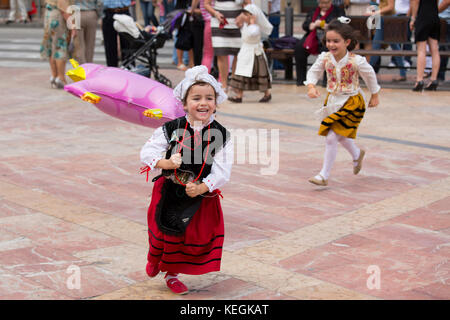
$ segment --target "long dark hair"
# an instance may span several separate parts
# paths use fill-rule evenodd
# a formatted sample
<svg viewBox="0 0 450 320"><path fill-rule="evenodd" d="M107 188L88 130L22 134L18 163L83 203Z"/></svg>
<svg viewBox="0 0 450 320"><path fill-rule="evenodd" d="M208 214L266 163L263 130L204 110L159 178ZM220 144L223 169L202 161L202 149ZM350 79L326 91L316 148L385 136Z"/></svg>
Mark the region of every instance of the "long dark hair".
<svg viewBox="0 0 450 320"><path fill-rule="evenodd" d="M351 51L354 50L358 43L359 31L355 31L349 24L342 23L338 20L334 18L327 26L325 30L325 36L328 31L334 31L341 35L344 40L346 40L350 39L351 41L348 47L347 46L347 50ZM326 35L323 40L323 43L326 47Z"/></svg>

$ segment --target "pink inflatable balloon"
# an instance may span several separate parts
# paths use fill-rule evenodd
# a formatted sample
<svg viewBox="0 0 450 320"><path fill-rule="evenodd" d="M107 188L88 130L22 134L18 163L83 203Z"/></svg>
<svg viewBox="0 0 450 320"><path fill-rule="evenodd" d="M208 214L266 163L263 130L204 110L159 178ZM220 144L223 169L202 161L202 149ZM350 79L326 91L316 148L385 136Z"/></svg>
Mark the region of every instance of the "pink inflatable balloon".
<svg viewBox="0 0 450 320"><path fill-rule="evenodd" d="M109 115L125 121L149 127L156 128L168 121L179 117L185 115L183 108L182 103L174 97L172 89L158 82L140 75L122 69L87 63L80 66L75 65L75 69L66 72L75 82L64 87L64 90L86 101L93 103L100 110Z"/></svg>

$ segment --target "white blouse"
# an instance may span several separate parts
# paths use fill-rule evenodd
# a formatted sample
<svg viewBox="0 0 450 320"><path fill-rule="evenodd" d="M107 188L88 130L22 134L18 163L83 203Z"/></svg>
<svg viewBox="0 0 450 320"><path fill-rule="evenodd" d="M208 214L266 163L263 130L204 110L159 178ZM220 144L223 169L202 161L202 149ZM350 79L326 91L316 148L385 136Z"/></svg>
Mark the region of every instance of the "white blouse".
<svg viewBox="0 0 450 320"><path fill-rule="evenodd" d="M335 78L328 76L327 90L330 94L329 99L329 103L340 106L344 105L348 98L362 92L359 83L359 75L363 79L369 90L373 94L377 93L381 88L378 84L376 75L372 67L367 61L365 57L347 52L347 53L338 63L330 52L322 52L308 71L306 80L303 84L316 84L322 77L324 71L331 72ZM347 69L351 71L355 70L355 74L348 74ZM330 64L333 70L328 70ZM343 74L346 79L343 79ZM351 64L349 69L349 64Z"/></svg>
<svg viewBox="0 0 450 320"><path fill-rule="evenodd" d="M231 170L234 159L234 153L233 140L231 137L222 149L221 149L214 155L210 174L201 181L206 184L210 192L220 188L228 182L231 174ZM169 145L163 131L162 127L158 127L154 132L152 136L145 144L142 148L140 154L141 162L149 167L151 172L158 172L162 169L156 168L155 170L155 166L159 160L163 159L169 147ZM212 122L213 116L205 126Z"/></svg>

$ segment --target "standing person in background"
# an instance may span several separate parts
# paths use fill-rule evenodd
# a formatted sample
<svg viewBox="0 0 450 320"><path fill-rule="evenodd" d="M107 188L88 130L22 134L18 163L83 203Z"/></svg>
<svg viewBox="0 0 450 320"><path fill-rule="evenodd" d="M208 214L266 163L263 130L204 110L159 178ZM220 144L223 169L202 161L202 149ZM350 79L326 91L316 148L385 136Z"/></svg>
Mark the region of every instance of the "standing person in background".
<svg viewBox="0 0 450 320"><path fill-rule="evenodd" d="M272 31L273 27L265 16L262 10L254 4L250 4L245 6L241 14L237 17L236 21L237 25L241 27L242 41L242 46L237 57L237 63L235 72L232 76L230 82L230 87L234 90L235 96L229 96L227 100L237 103L242 103L243 91L247 90L264 92L264 96L258 102L269 102L271 99L271 77L268 66L267 59L264 53L264 49L261 40L263 36L267 37Z"/></svg>
<svg viewBox="0 0 450 320"><path fill-rule="evenodd" d="M75 37L75 47L74 58L81 64L88 63L92 63L94 54L97 25L97 23L103 8L103 0L75 0L74 4L80 6L80 29L77 33L77 37Z"/></svg>
<svg viewBox="0 0 450 320"><path fill-rule="evenodd" d="M402 17L409 16L410 0L395 0L395 16ZM409 44L391 44L392 50L412 50L412 45L408 43ZM409 68L412 64L411 57L404 57L404 67ZM407 40L410 41L411 35L411 31L408 23ZM390 65L388 66L393 67L395 66L395 60L392 56ZM401 81L405 81L406 77L402 78L402 77L398 79ZM396 81L396 79L393 80Z"/></svg>
<svg viewBox="0 0 450 320"><path fill-rule="evenodd" d="M432 73L430 78L431 82L425 87L425 90L436 90L438 85L437 77L440 65L440 58L438 44L438 40L440 36L440 22L438 14L438 0L411 0L411 20L410 27L415 33L415 40L417 48L417 68L416 83L412 91L421 91L424 87L423 77L424 75L426 51L426 46L428 43L432 58Z"/></svg>
<svg viewBox="0 0 450 320"><path fill-rule="evenodd" d="M447 26L446 41L447 45L444 45L440 46L440 50L450 50L450 0L441 0L440 4L438 9L440 13L439 16L442 19L446 20ZM445 80L445 73L447 68L448 60L448 56L442 56L440 57L441 61L438 76L438 80L444 82Z"/></svg>
<svg viewBox="0 0 450 320"><path fill-rule="evenodd" d="M269 36L270 39L275 39L279 38L279 29L281 17L280 16L280 0L269 0L268 3L268 19L271 24L272 24L273 28L272 32Z"/></svg>
<svg viewBox="0 0 450 320"><path fill-rule="evenodd" d="M193 35L193 45L194 63L194 67L202 64L203 51L204 41L204 25L205 25L202 14L201 10L197 4L195 7L191 3L190 12L191 31Z"/></svg>
<svg viewBox="0 0 450 320"><path fill-rule="evenodd" d="M228 57L230 55L236 56L240 50L241 44L241 35L240 30L237 26L235 20L237 16L241 13L243 0L215 0L214 6L212 4L212 0L205 0L205 7L212 17L211 19L212 45L214 49L214 53L217 58L219 73L219 79L225 91L227 91L228 83L229 64ZM234 59L232 70L234 70L236 63L236 59Z"/></svg>
<svg viewBox="0 0 450 320"><path fill-rule="evenodd" d="M193 50L194 42L191 24L192 24L190 17L190 15L187 10L189 6L190 2L189 0L177 0L175 7L175 10L179 10L181 9L186 10L185 17L179 18L181 21L179 28L178 26L176 37L174 38L175 44L174 49L176 50L177 60L177 70L184 71L194 66L194 54ZM189 58L187 66L183 61L183 57L186 52Z"/></svg>
<svg viewBox="0 0 450 320"><path fill-rule="evenodd" d="M131 4L131 0L103 0L104 6L102 24L102 30L104 42L105 54L107 62L107 66L118 67L119 62L118 45L118 34L113 25L114 21L113 16L115 14L123 14L130 15L129 11L129 7ZM127 47L126 41L121 40L120 43L122 49Z"/></svg>
<svg viewBox="0 0 450 320"><path fill-rule="evenodd" d="M379 6L376 10L366 13L366 17L371 15L380 17L380 27L375 29L375 34L373 38L372 45L372 49L377 50L381 50L381 43L384 38L384 16L391 16L395 14L395 0L379 0ZM406 81L406 70L403 57L399 56L393 56L394 62L400 69L400 77L395 79L395 81ZM379 56L371 56L369 62L374 69L377 74L380 67L381 57Z"/></svg>
<svg viewBox="0 0 450 320"><path fill-rule="evenodd" d="M7 24L15 22L16 18L17 11L16 2L17 2L18 7L21 18L20 21L22 23L27 23L28 21L28 16L25 3L25 0L9 0L10 10L7 22L5 23Z"/></svg>
<svg viewBox="0 0 450 320"><path fill-rule="evenodd" d="M155 11L156 0L140 0L141 11L142 11L145 26L150 25L150 21L154 26L156 26L160 25L154 13Z"/></svg>
<svg viewBox="0 0 450 320"><path fill-rule="evenodd" d="M332 0L317 0L318 6L307 14L307 16L302 26L306 33L301 40L296 43L294 51L296 67L297 86L303 86L306 79L307 71L307 59L310 54L317 55L326 49L322 42L324 35L324 31L328 23L334 19L344 15L344 10L332 5Z"/></svg>
<svg viewBox="0 0 450 320"><path fill-rule="evenodd" d="M44 59L49 59L52 76L51 74L50 83L53 88L63 88L66 83L65 76L65 67L67 59L67 48L68 50L67 38L69 32L66 21L71 16L65 12L69 4L69 0L46 0L44 20L44 34L40 50L41 57ZM73 37L76 36L76 29L72 29L70 32Z"/></svg>
<svg viewBox="0 0 450 320"><path fill-rule="evenodd" d="M163 0L163 4L164 10L163 9L164 14L162 15L160 15L160 20L161 24L164 20L165 21L167 14L174 10L174 7L176 0Z"/></svg>
<svg viewBox="0 0 450 320"><path fill-rule="evenodd" d="M280 9L280 0L268 0L268 19L271 24L272 24L273 28L271 33L269 36L270 43L273 45L274 41L279 38L279 27L281 22ZM275 59L273 59L273 64L272 69L277 70L283 70L284 68L283 64L279 61Z"/></svg>
<svg viewBox="0 0 450 320"><path fill-rule="evenodd" d="M205 5L205 0L192 0L192 8L196 8L199 5L202 16L204 22L203 41L203 54L201 64L207 67L209 72L211 72L211 68L213 63L214 57L214 51L212 46L211 23L211 17L210 13L206 10Z"/></svg>

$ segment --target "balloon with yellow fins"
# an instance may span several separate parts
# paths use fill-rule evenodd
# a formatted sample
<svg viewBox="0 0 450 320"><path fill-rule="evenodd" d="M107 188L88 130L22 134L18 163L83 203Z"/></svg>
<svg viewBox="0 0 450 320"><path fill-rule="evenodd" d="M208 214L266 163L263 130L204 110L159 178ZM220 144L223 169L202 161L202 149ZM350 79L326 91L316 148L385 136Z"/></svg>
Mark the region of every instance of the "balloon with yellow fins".
<svg viewBox="0 0 450 320"><path fill-rule="evenodd" d="M85 101L92 103L100 110L107 114L122 120L149 127L156 128L168 121L179 117L185 114L182 104L173 95L173 90L165 85L153 80L126 70L89 63L79 65L74 59L69 60L74 68L65 73L75 82L64 86L64 90Z"/></svg>

